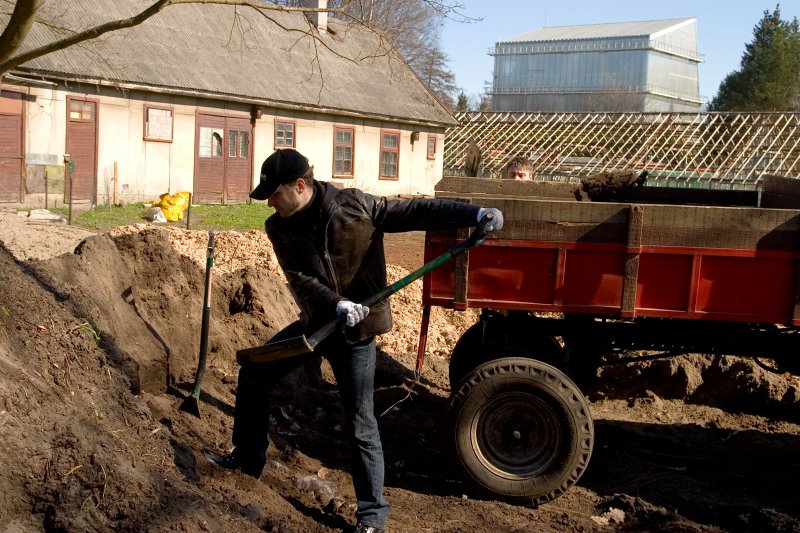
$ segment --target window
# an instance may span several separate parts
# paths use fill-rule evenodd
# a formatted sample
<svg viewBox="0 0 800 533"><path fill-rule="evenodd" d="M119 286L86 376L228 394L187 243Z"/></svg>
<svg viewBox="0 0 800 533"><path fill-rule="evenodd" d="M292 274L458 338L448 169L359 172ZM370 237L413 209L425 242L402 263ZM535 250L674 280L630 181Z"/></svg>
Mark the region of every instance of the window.
<svg viewBox="0 0 800 533"><path fill-rule="evenodd" d="M198 152L199 156L204 158L215 157L222 157L223 135L223 128L200 127Z"/></svg>
<svg viewBox="0 0 800 533"><path fill-rule="evenodd" d="M436 155L436 135L429 135L427 143L427 159L435 159Z"/></svg>
<svg viewBox="0 0 800 533"><path fill-rule="evenodd" d="M173 135L173 110L169 108L145 105L144 112L144 139L151 141L162 141L171 142Z"/></svg>
<svg viewBox="0 0 800 533"><path fill-rule="evenodd" d="M352 128L334 127L334 176L353 176L354 131Z"/></svg>
<svg viewBox="0 0 800 533"><path fill-rule="evenodd" d="M229 135L228 144L228 156L232 158L247 158L249 154L249 132L245 131L229 130L228 135Z"/></svg>
<svg viewBox="0 0 800 533"><path fill-rule="evenodd" d="M380 167L380 179L398 179L399 147L399 133L395 132L389 132L381 131L381 138Z"/></svg>
<svg viewBox="0 0 800 533"><path fill-rule="evenodd" d="M275 121L275 148L295 148L295 125L293 122L279 121Z"/></svg>
<svg viewBox="0 0 800 533"><path fill-rule="evenodd" d="M95 106L95 102L88 101L69 99L69 119L75 121L92 121L94 118Z"/></svg>

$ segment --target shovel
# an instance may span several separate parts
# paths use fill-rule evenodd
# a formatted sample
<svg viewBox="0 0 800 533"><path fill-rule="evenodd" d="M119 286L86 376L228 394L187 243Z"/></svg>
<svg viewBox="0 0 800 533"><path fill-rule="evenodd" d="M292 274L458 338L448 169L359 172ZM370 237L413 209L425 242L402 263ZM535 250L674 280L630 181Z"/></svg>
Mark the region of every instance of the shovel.
<svg viewBox="0 0 800 533"><path fill-rule="evenodd" d="M207 356L209 323L210 315L210 302L212 273L212 269L214 257L215 235L213 229L210 229L207 253L205 280L205 290L202 317L199 360L195 378L194 386L191 394L184 399L179 409L194 415L200 418L200 415L198 402L200 394L202 380L204 376Z"/></svg>
<svg viewBox="0 0 800 533"><path fill-rule="evenodd" d="M303 336L278 341L260 346L238 350L236 354L237 361L240 365L276 361L313 352L316 346L345 322L347 315L341 315L327 323L309 337ZM480 222L478 226L466 240L456 245L446 252L424 265L419 269L411 273L364 300L361 304L370 307L385 300L390 296L423 276L482 242L485 238L485 227L493 218L491 214L487 214Z"/></svg>

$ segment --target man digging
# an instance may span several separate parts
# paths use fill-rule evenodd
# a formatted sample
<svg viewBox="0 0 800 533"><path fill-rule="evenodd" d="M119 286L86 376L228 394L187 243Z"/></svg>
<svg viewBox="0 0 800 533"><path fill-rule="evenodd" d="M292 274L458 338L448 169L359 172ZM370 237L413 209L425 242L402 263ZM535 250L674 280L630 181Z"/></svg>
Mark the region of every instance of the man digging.
<svg viewBox="0 0 800 533"><path fill-rule="evenodd" d="M235 449L228 455L207 454L208 459L223 468L237 469L258 479L264 469L269 441L269 400L272 387L291 371L320 354L327 358L333 371L343 404L346 428L354 460L352 475L357 502L356 533L380 533L385 531L390 505L383 496L384 458L373 402L376 349L375 336L392 330L392 319L388 300L369 307L357 303L387 286L383 234L389 232L420 231L475 226L489 213L493 219L484 229L487 233L501 229L504 221L499 210L443 199L392 200L367 194L357 189L338 189L330 183L315 180L307 158L291 148L271 154L262 165L259 184L250 195L255 200L265 200L276 212L266 220L265 229L301 312L300 319L277 333L269 342L290 339L318 330L338 316L344 316L344 325L318 344L313 352L267 363L244 363L239 372L232 439Z"/></svg>

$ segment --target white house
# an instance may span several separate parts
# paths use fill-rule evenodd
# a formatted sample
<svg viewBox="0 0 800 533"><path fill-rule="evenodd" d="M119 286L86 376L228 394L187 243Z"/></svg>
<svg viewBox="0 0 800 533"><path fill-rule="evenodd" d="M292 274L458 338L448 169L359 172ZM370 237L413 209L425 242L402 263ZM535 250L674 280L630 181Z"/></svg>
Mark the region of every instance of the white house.
<svg viewBox="0 0 800 533"><path fill-rule="evenodd" d="M171 5L139 26L106 34L99 39L36 58L9 72L0 82L0 202L29 203L42 197L46 186L51 199L66 198L64 175L72 181L72 197L102 204L108 200L149 201L166 192L192 191L194 203L244 203L257 179L261 163L272 151L292 146L310 158L317 178L383 195L430 194L442 174L444 130L458 122L393 50L387 50L377 35L361 27L349 26L322 13L308 18L300 12L268 11L273 22L251 8L217 5ZM59 26L80 30L136 14L150 3L136 0L77 0L44 4L42 17L58 17ZM35 22L23 49L37 47L62 37L54 26ZM8 16L0 15L0 25L8 24Z"/></svg>

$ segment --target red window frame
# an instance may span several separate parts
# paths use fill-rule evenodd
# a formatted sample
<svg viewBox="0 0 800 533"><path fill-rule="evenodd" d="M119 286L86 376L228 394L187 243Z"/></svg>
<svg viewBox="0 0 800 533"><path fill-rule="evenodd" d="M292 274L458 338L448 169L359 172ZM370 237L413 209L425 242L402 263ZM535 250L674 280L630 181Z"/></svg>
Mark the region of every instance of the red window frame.
<svg viewBox="0 0 800 533"><path fill-rule="evenodd" d="M437 136L429 133L427 140L427 159L432 160L436 158ZM431 143L434 145L431 147Z"/></svg>
<svg viewBox="0 0 800 533"><path fill-rule="evenodd" d="M355 144L355 128L344 126L334 126L333 143L333 174L335 177L350 178L354 178ZM349 172L342 171L337 173L337 148L346 148L350 147L350 168ZM350 132L350 143L339 142L337 138L339 132Z"/></svg>
<svg viewBox="0 0 800 533"><path fill-rule="evenodd" d="M400 132L395 130L380 130L380 137L379 164L379 179L384 180L399 180L399 160L400 138ZM384 172L384 154L395 154L395 161L394 165L395 169L395 175L389 175ZM396 145L393 147L386 148L384 144L387 136L393 136L396 140Z"/></svg>
<svg viewBox="0 0 800 533"><path fill-rule="evenodd" d="M274 147L275 149L290 148L295 148L296 144L296 140L297 132L296 122L287 120L283 120L275 119L275 130ZM292 127L291 143L285 143L285 134L283 138L284 142L279 143L279 138L278 134L279 130L279 125L287 126L288 125Z"/></svg>

